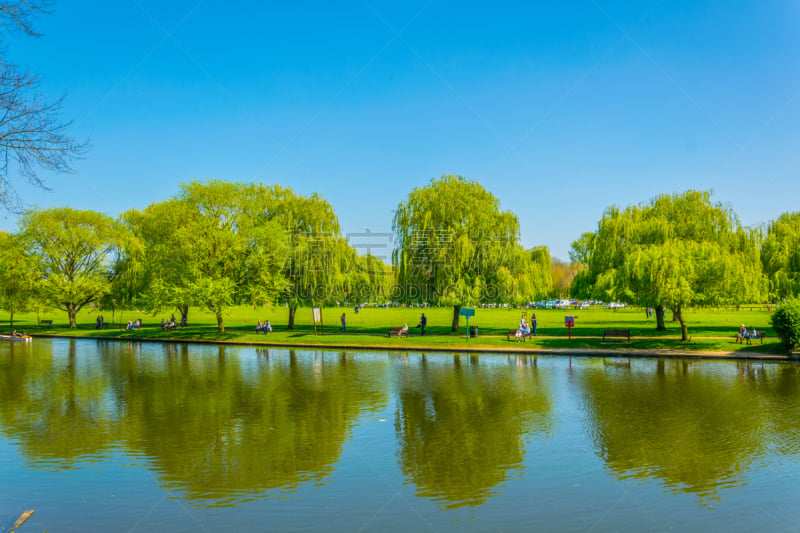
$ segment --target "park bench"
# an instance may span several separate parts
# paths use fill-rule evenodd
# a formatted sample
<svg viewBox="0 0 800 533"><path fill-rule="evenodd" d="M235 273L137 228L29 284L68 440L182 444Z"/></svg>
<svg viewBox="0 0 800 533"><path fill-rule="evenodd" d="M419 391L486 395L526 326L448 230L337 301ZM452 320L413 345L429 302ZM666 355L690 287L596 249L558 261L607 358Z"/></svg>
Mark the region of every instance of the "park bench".
<svg viewBox="0 0 800 533"><path fill-rule="evenodd" d="M52 320L40 320L39 323L39 325L52 325Z"/></svg>
<svg viewBox="0 0 800 533"><path fill-rule="evenodd" d="M759 339L761 344L763 345L763 341L765 337L765 332L763 331L757 331L756 334L755 338ZM754 338L748 335L746 339L748 345L751 345Z"/></svg>
<svg viewBox="0 0 800 533"><path fill-rule="evenodd" d="M394 327L390 328L387 336L391 337L392 336L400 336L404 335L408 337L409 330L401 327Z"/></svg>
<svg viewBox="0 0 800 533"><path fill-rule="evenodd" d="M607 338L623 338L630 342L630 329L624 330L605 330L603 334L603 342L605 342Z"/></svg>
<svg viewBox="0 0 800 533"><path fill-rule="evenodd" d="M532 331L528 331L527 333L522 333L518 338L517 335L518 329L512 329L508 331L507 336L507 340L513 340L517 341L521 339L523 342L527 340L527 338L532 336Z"/></svg>

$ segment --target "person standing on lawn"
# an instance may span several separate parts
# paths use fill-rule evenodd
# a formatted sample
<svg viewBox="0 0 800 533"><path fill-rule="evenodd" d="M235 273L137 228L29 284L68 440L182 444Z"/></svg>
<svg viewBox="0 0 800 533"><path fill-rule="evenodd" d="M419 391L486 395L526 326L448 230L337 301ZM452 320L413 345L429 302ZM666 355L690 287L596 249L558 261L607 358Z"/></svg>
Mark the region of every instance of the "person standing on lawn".
<svg viewBox="0 0 800 533"><path fill-rule="evenodd" d="M419 324L418 325L421 329L421 336L424 336L425 332L425 328L427 324L427 320L424 314L425 313L422 313Z"/></svg>

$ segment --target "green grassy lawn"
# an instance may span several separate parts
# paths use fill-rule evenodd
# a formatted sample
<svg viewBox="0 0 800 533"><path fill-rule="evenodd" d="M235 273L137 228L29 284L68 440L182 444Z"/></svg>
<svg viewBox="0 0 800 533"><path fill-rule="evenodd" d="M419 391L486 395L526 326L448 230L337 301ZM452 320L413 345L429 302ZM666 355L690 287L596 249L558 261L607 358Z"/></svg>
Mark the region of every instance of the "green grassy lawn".
<svg viewBox="0 0 800 533"><path fill-rule="evenodd" d="M681 343L679 323L671 321L671 313L667 313L666 332L655 331L655 318L647 319L642 309L611 310L600 308L574 311L554 310L536 310L539 336L524 343L508 342L506 333L517 326L523 309L478 309L469 324L479 327L479 336L466 341L463 317L461 333L451 333L452 308L417 309L409 308L363 308L357 315L352 308L323 308L324 334L314 335L310 309L302 308L297 311L295 331L287 330L288 308L267 306L256 308L243 306L233 308L225 316L225 334L217 333L215 316L198 308L190 309L188 328L164 333L160 328L161 318L169 319L169 312L154 316L132 310L114 314L115 324L102 331L94 329L97 311L80 312L77 330L69 330L66 314L58 311L41 312L38 319L52 320L52 326L38 326L36 314L15 315L14 328L34 333L113 338L177 340L257 342L306 345L343 345L351 347L408 347L449 349L476 348L604 348L669 349L765 353L780 353L780 346L770 325L770 313L766 311L742 311L703 309L684 311L691 342ZM743 346L733 340L741 323L766 331L767 337L763 345ZM603 343L601 337L605 329L631 329L632 343L613 341ZM255 323L259 320L270 320L275 331L269 336L254 334ZM411 338L387 337L388 328L409 324ZM578 317L569 340L563 319L569 313ZM123 324L140 317L144 325L140 331L128 332ZM423 311L429 320L425 336L420 338L417 324ZM0 331L10 330L7 314L0 313ZM340 315L346 312L347 334L340 333ZM112 313L103 312L106 321L111 322Z"/></svg>

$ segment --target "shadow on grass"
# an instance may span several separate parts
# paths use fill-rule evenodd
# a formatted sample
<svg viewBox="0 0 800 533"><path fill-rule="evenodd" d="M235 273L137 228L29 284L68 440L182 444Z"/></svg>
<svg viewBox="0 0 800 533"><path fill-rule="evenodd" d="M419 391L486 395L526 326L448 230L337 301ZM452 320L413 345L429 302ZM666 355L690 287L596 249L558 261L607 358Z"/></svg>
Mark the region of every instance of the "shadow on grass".
<svg viewBox="0 0 800 533"><path fill-rule="evenodd" d="M70 329L66 326L35 326L27 329L27 333L61 335L79 338L88 337L104 339L134 340L143 339L168 342L227 342L234 341L258 343L313 344L322 347L332 344L382 348L409 345L424 351L426 347L457 350L466 348L497 349L593 349L606 351L645 350L672 350L705 351L784 355L783 348L777 340L769 339L762 345L758 344L746 346L735 343L734 339L694 336L690 342L681 342L674 331L669 335L651 336L652 330L647 330L648 337L638 338L634 335L630 343L622 341L602 341L602 328L593 328L571 339L567 338L565 330L558 328L547 328L540 330L541 335L522 342L509 341L506 337L508 329L491 328L481 329L479 335L467 341L464 330L454 333L448 327L436 328L422 336L412 330L410 338L388 337L386 328L359 328L346 334L332 331L315 337L311 328L299 328L291 331L284 328L277 329L269 336L257 335L249 328L231 328L222 333L218 332L216 326L195 326L164 332L158 327L146 327L139 330L129 331L121 327L98 330L89 326ZM598 337L583 336L589 331L598 332Z"/></svg>

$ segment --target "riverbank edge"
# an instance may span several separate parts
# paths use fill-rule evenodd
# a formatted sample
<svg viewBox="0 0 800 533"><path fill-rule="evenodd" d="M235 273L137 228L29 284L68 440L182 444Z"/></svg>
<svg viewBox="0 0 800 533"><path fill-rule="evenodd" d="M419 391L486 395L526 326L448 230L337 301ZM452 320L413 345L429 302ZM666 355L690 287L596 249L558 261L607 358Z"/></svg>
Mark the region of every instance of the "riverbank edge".
<svg viewBox="0 0 800 533"><path fill-rule="evenodd" d="M532 355L554 355L584 357L598 357L673 358L719 360L741 360L787 362L800 360L800 353L795 353L791 356L752 352L748 353L721 351L696 351L672 349L652 349L648 350L620 347L604 349L592 348L528 348L516 346L507 348L497 347L454 348L436 347L404 344L396 346L372 345L293 343L272 342L176 339L136 338L118 338L48 334L30 334L35 338L53 338L98 340L105 341L192 344L219 346L236 346L325 350L350 350L392 352L407 352L469 354Z"/></svg>

